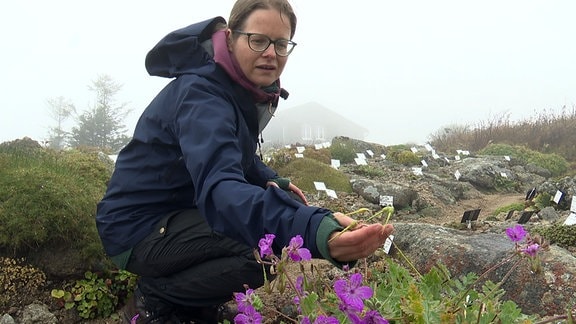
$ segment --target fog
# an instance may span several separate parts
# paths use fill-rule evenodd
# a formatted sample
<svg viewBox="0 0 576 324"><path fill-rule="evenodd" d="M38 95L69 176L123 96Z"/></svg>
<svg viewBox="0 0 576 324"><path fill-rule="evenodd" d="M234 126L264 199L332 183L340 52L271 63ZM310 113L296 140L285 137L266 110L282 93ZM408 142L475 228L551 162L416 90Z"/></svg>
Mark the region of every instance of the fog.
<svg viewBox="0 0 576 324"><path fill-rule="evenodd" d="M430 135L443 127L455 124L470 125L507 113L513 121L525 119L543 111L556 112L576 104L576 44L574 40L576 3L572 0L556 1L426 1L422 0L404 1L361 0L352 2L320 0L292 0L299 21L294 41L298 43L281 78L282 84L290 93L289 99L281 103L279 110L315 102L370 130L367 140L387 145L410 142L425 143ZM0 34L3 44L0 56L4 64L0 78L1 95L0 142L27 136L39 141L47 139L49 127L56 125L50 117L47 99L61 96L71 101L80 112L94 103L94 94L87 88L98 75L106 74L123 86L116 99L132 110L126 121L130 134L141 111L169 80L148 76L144 66L144 56L164 35L175 29L218 15L226 18L234 1L164 1L81 1L61 0L49 1L32 0L6 2L0 14Z"/></svg>

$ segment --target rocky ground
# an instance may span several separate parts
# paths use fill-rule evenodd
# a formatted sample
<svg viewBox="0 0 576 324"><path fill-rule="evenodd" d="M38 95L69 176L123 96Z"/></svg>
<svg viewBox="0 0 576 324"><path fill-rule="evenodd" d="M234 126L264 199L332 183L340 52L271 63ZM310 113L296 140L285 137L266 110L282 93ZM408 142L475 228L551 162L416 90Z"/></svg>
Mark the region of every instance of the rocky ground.
<svg viewBox="0 0 576 324"><path fill-rule="evenodd" d="M427 205L432 207L425 214L415 208L398 209L389 222L409 223L414 222L446 226L450 226L459 223L465 211L473 209L482 209L478 222L478 228L482 231L483 220L491 216L496 209L515 203L523 203L526 195L522 190L503 192L498 192L494 190L478 190L471 186L465 196L448 202L446 198L440 197L431 184L430 178L415 180L409 168L401 169L395 167L394 172L387 172L375 180L381 183L402 183L418 194L420 201L425 201ZM64 282L50 282L44 289L32 292L28 296L48 306L49 312L55 315L58 323L77 323L104 324L121 323L118 313L110 318L86 321L81 319L71 311L63 310L50 295L51 289L64 287ZM332 199L323 194L307 194L310 205L329 206L333 211L349 212L364 207L375 210L380 206L369 202L358 193L338 193L338 199ZM293 305L292 299L278 294L269 295L263 293L260 294L266 305L275 305L275 309L271 308L264 315L269 323L278 322L283 319L280 314ZM434 179L439 179L446 188L454 185L453 180L447 180L454 170L443 171L439 169ZM15 318L22 318L23 308L15 302L15 306L7 312ZM322 271L330 272L333 267L321 260L314 260L315 265ZM379 161L378 168L387 169L386 165ZM12 322L4 322L0 316L0 324L8 324ZM349 171L343 168L343 172L348 173ZM501 215L497 217L505 218ZM350 173L351 177L355 176Z"/></svg>
<svg viewBox="0 0 576 324"><path fill-rule="evenodd" d="M464 211L471 209L481 208L484 216L490 215L496 208L514 203L523 201L525 195L517 194L483 194L476 198L460 201L455 204L447 206L442 206L441 212L435 215L414 218L410 215L402 212L395 214L392 218L391 223L398 219L404 222L414 221L440 225L444 225L459 221ZM36 300L47 305L52 313L58 318L58 323L73 323L108 324L123 323L118 319L119 313L108 319L86 320L79 319L72 311L66 311L61 308L50 295L51 288L59 288L63 286L64 282L51 282L43 289L29 293L34 296ZM291 299L276 293L270 295L262 293L259 295L264 299L264 303L268 305L276 305L276 309L285 311L293 304ZM354 206L355 208L366 207L371 207L364 199L355 194L350 194L338 193L338 199L343 206ZM308 195L310 203L314 205L334 204L334 202L327 201L329 198L316 195ZM317 267L329 272L332 266L321 260L318 260L314 262ZM7 312L16 318L22 313L22 309L15 307ZM266 318L280 318L279 313L269 308ZM0 323L4 324L1 319Z"/></svg>

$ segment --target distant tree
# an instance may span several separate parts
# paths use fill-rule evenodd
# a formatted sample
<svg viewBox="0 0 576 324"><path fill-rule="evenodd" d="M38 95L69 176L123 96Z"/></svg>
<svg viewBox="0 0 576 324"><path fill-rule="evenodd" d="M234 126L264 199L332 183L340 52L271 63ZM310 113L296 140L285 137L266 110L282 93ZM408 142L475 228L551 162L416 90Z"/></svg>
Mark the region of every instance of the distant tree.
<svg viewBox="0 0 576 324"><path fill-rule="evenodd" d="M115 95L120 91L122 86L112 80L110 76L106 75L99 75L88 88L96 93L96 102L93 106L78 117L78 125L72 128L71 141L71 146L76 147L84 146L95 147L111 152L116 152L128 142L129 138L126 134L126 127L123 123L123 120L130 111L126 108L126 104L115 104Z"/></svg>
<svg viewBox="0 0 576 324"><path fill-rule="evenodd" d="M50 127L48 138L48 146L57 150L64 148L69 134L64 128L64 122L71 116L76 113L75 106L68 100L61 96L55 98L51 98L47 100L50 117L55 121L55 126Z"/></svg>

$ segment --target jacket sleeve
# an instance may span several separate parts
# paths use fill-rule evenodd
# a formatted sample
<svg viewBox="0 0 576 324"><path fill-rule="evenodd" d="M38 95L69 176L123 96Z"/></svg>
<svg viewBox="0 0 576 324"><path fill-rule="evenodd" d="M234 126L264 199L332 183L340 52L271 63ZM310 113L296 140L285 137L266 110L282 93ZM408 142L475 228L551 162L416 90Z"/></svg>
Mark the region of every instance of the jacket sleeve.
<svg viewBox="0 0 576 324"><path fill-rule="evenodd" d="M251 183L259 186L265 188L267 181L271 179L278 178L278 174L273 170L266 165L261 160L258 155L254 154L254 160L252 164L250 169L246 173L246 179Z"/></svg>
<svg viewBox="0 0 576 324"><path fill-rule="evenodd" d="M264 188L250 183L246 178L246 172L262 181L270 174L270 170L260 161L254 166L255 170L244 170L242 165L249 165L245 159L254 159L254 150L246 154L246 142L253 140L242 127L246 127L230 101L223 95L215 95L201 87L193 87L182 99L174 123L174 133L178 138L184 160L195 188L195 198L198 208L215 231L254 247L265 234L273 232L276 236L274 249L279 252L283 246L287 246L291 238L299 233L303 238L305 247L309 249L314 257L322 258L316 244L316 234L321 221L329 214L329 210L317 207L307 206L293 199L285 191L275 187Z"/></svg>

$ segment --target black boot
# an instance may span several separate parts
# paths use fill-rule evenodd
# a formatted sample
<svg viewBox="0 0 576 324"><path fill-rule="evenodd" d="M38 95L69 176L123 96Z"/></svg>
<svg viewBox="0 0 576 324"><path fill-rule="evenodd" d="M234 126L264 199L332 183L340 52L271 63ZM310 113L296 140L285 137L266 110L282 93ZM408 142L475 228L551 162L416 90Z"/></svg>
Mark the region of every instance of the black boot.
<svg viewBox="0 0 576 324"><path fill-rule="evenodd" d="M131 324L180 324L180 321L172 313L172 308L160 303L152 303L145 297L137 285L133 294L123 309L124 323Z"/></svg>
<svg viewBox="0 0 576 324"><path fill-rule="evenodd" d="M180 309L176 311L176 315L182 323L207 324L214 324L221 323L227 320L233 323L235 315L238 313L235 305L223 304L225 305L221 305L202 307L192 307Z"/></svg>

